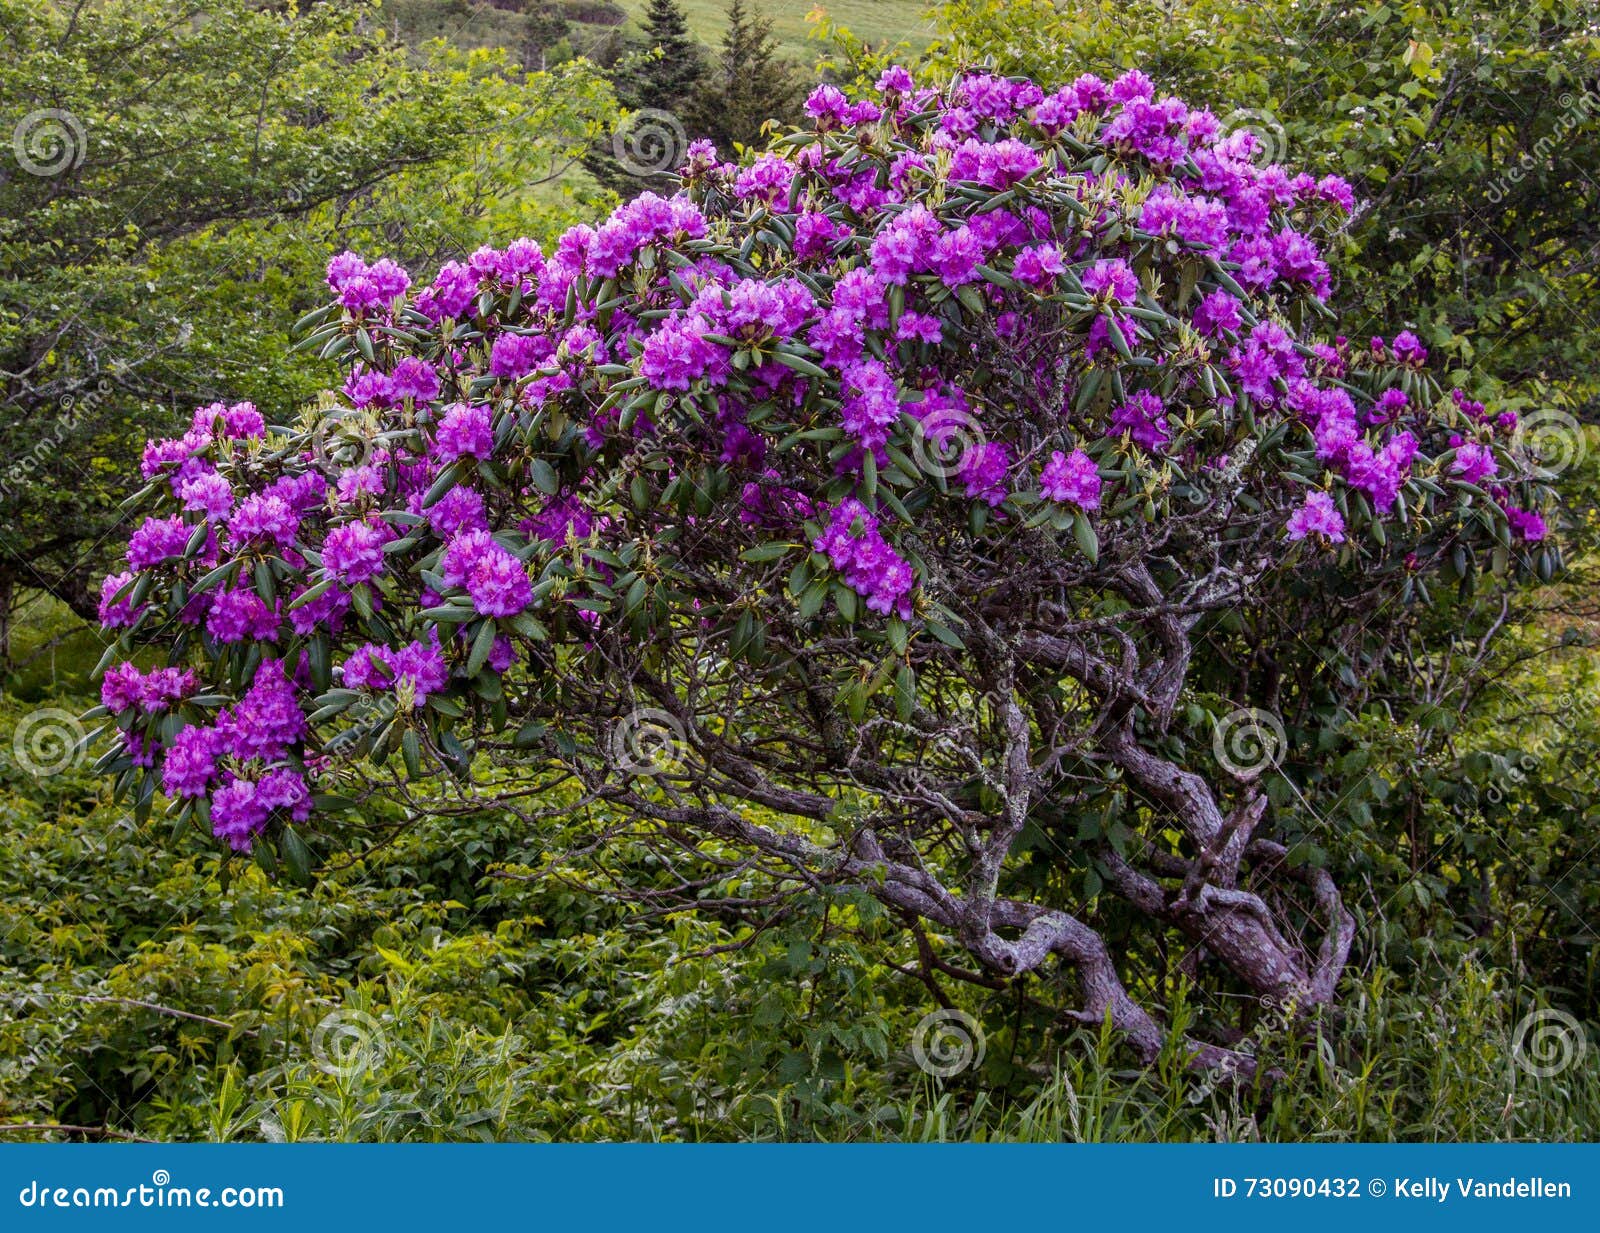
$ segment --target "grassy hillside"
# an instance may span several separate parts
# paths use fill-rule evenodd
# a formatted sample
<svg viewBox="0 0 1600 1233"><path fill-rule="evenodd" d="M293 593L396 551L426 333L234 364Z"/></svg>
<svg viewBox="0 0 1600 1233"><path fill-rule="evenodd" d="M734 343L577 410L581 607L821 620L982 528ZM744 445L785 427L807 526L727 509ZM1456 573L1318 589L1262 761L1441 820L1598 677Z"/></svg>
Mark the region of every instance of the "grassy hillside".
<svg viewBox="0 0 1600 1233"><path fill-rule="evenodd" d="M824 9L834 22L849 27L856 35L873 43L907 41L919 48L931 39L932 25L925 18L927 4L921 0L797 0L756 0L756 7L773 22L774 32L788 53L808 63L816 55L816 43L808 38L807 14L816 9ZM693 30L706 42L714 45L720 41L726 9L726 0L682 0ZM635 18L647 9L647 0L621 0Z"/></svg>
<svg viewBox="0 0 1600 1233"><path fill-rule="evenodd" d="M397 34L413 42L439 37L466 47L504 47L522 55L530 47L544 46L552 17L567 24L566 49L601 59L620 34L635 29L647 6L647 0L436 0L388 0L381 11L382 22ZM925 19L925 0L831 0L818 6L807 0L758 0L757 7L773 21L774 32L787 55L806 64L815 60L819 45L809 37L808 13L820 7L836 22L847 26L858 36L873 43L906 41L918 49L931 40L932 26ZM710 47L720 43L725 22L726 0L683 0L693 30Z"/></svg>

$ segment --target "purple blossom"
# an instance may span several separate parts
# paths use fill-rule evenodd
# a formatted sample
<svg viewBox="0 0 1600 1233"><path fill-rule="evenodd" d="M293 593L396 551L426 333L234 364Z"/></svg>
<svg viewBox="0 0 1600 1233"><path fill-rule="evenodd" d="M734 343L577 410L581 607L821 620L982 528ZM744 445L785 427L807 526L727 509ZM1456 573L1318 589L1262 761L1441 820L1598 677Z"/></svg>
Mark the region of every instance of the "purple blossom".
<svg viewBox="0 0 1600 1233"><path fill-rule="evenodd" d="M437 425L432 453L442 462L451 462L465 456L488 460L493 450L493 438L490 407L485 404L469 404L456 403L447 409Z"/></svg>
<svg viewBox="0 0 1600 1233"><path fill-rule="evenodd" d="M1011 460L1008 448L1003 444L991 441L979 441L964 452L957 476L965 486L965 493L969 498L983 501L992 508L1003 502L1007 494L1006 486Z"/></svg>
<svg viewBox="0 0 1600 1233"><path fill-rule="evenodd" d="M435 631L431 632L429 642L416 641L397 649L369 643L353 652L342 667L342 682L348 688L387 689L400 696L409 696L412 710L425 706L430 695L444 690L448 686L449 672Z"/></svg>
<svg viewBox="0 0 1600 1233"><path fill-rule="evenodd" d="M431 365L418 357L405 357L396 364L390 375L392 397L398 400L409 399L418 403L428 403L439 395L440 385L437 373Z"/></svg>
<svg viewBox="0 0 1600 1233"><path fill-rule="evenodd" d="M284 811L292 820L301 821L310 815L312 804L311 796L302 775L289 767L265 772L259 781L253 781L228 773L224 783L211 797L211 818L214 834L239 852L250 852L254 841L264 830L274 811Z"/></svg>
<svg viewBox="0 0 1600 1233"><path fill-rule="evenodd" d="M1101 492L1101 481L1096 465L1091 457L1082 450L1075 450L1069 455L1055 450L1039 476L1042 495L1053 502L1074 504L1085 511L1099 508Z"/></svg>
<svg viewBox="0 0 1600 1233"><path fill-rule="evenodd" d="M1022 249L1015 258L1012 271L1013 277L1025 285L1041 290L1053 287L1064 268L1060 250L1053 245L1039 245Z"/></svg>
<svg viewBox="0 0 1600 1233"><path fill-rule="evenodd" d="M193 529L179 517L160 519L149 516L132 535L126 553L126 559L133 570L140 571L167 560L182 556Z"/></svg>
<svg viewBox="0 0 1600 1233"><path fill-rule="evenodd" d="M1082 276L1082 284L1086 292L1100 302L1121 305L1132 304L1136 298L1139 286L1137 278L1127 263L1119 259L1102 259L1096 261Z"/></svg>
<svg viewBox="0 0 1600 1233"><path fill-rule="evenodd" d="M807 211L798 216L795 223L795 239L794 250L797 260L806 261L827 256L832 252L834 245L849 235L849 229L824 214L814 211Z"/></svg>
<svg viewBox="0 0 1600 1233"><path fill-rule="evenodd" d="M834 568L843 574L846 584L865 599L869 610L885 614L895 612L905 620L911 616L910 594L916 580L911 568L880 535L878 520L858 501L850 498L829 511L829 524L812 545L815 550L827 554Z"/></svg>
<svg viewBox="0 0 1600 1233"><path fill-rule="evenodd" d="M163 789L170 797L195 798L206 794L216 773L216 738L214 730L195 725L191 725L179 730L167 751L163 771Z"/></svg>
<svg viewBox="0 0 1600 1233"><path fill-rule="evenodd" d="M1456 449L1451 471L1467 483L1480 484L1498 474L1498 464L1489 446L1473 441L1466 441L1454 436L1451 443Z"/></svg>
<svg viewBox="0 0 1600 1233"><path fill-rule="evenodd" d="M896 325L896 338L902 341L923 342L936 346L942 339L942 328L939 319L930 315L908 310L901 315Z"/></svg>
<svg viewBox="0 0 1600 1233"><path fill-rule="evenodd" d="M1114 410L1108 435L1128 434L1135 443L1148 452L1156 452L1166 444L1170 436L1164 405L1160 397L1150 391L1140 391Z"/></svg>
<svg viewBox="0 0 1600 1233"><path fill-rule="evenodd" d="M235 543L264 542L283 548L293 544L298 536L301 518L299 514L281 494L270 490L251 494L242 500L228 521L229 534Z"/></svg>
<svg viewBox="0 0 1600 1233"><path fill-rule="evenodd" d="M1546 521L1537 511L1508 507L1506 511L1507 520L1513 531L1525 542L1538 542L1543 540L1548 532Z"/></svg>
<svg viewBox="0 0 1600 1233"><path fill-rule="evenodd" d="M440 574L447 585L464 587L479 613L496 617L510 617L522 612L532 601L532 587L522 562L503 547L487 531L470 531L459 535L449 543L440 563Z"/></svg>
<svg viewBox="0 0 1600 1233"><path fill-rule="evenodd" d="M1345 523L1330 494L1320 491L1312 491L1307 494L1302 504L1291 514L1287 524L1288 538L1292 541L1304 540L1308 535L1316 534L1331 544L1344 543Z"/></svg>
<svg viewBox="0 0 1600 1233"><path fill-rule="evenodd" d="M702 337L706 327L690 318L678 317L668 320L646 338L640 361L640 371L654 389L687 391L695 380L707 375L717 358L718 349Z"/></svg>
<svg viewBox="0 0 1600 1233"><path fill-rule="evenodd" d="M347 587L352 587L372 580L385 571L384 546L395 536L386 524L372 519L344 524L329 532L323 547L323 566L329 576L336 578Z"/></svg>
<svg viewBox="0 0 1600 1233"><path fill-rule="evenodd" d="M910 94L914 88L914 82L908 70L898 65L891 65L882 72L876 82L876 89L883 94Z"/></svg>
<svg viewBox="0 0 1600 1233"><path fill-rule="evenodd" d="M850 364L845 368L841 382L842 407L841 412L844 426L865 448L874 449L886 443L889 429L899 417L900 403L897 385L884 365L875 359L868 359Z"/></svg>
<svg viewBox="0 0 1600 1233"><path fill-rule="evenodd" d="M445 494L426 511L430 526L440 538L449 539L463 531L488 529L483 497L474 489L458 484Z"/></svg>
<svg viewBox="0 0 1600 1233"><path fill-rule="evenodd" d="M985 254L978 234L970 227L964 226L941 235L934 247L932 262L934 268L946 284L955 287L978 279L977 268L983 261Z"/></svg>
<svg viewBox="0 0 1600 1233"><path fill-rule="evenodd" d="M269 658L261 662L246 693L237 704L219 712L215 729L217 750L241 761L258 760L271 763L286 757L292 745L300 740L308 730L306 718L298 703L295 688L279 659Z"/></svg>
<svg viewBox="0 0 1600 1233"><path fill-rule="evenodd" d="M202 513L208 521L217 521L226 518L233 506L233 490L226 478L215 472L206 472L187 477L178 483L176 495L183 504L185 510Z"/></svg>
<svg viewBox="0 0 1600 1233"><path fill-rule="evenodd" d="M130 709L137 709L149 714L160 713L192 694L197 684L193 671L171 667L153 669L143 673L132 662L125 662L108 670L102 680L101 701L108 711L119 714Z"/></svg>
<svg viewBox="0 0 1600 1233"><path fill-rule="evenodd" d="M553 354L554 348L545 336L508 334L500 334L493 344L490 360L490 373L497 377L513 380L525 376L542 366Z"/></svg>
<svg viewBox="0 0 1600 1233"><path fill-rule="evenodd" d="M992 144L973 140L964 141L953 153L950 173L951 179L974 182L999 190L1008 189L1025 178L1040 166L1041 160L1037 150L1018 140L1009 138Z"/></svg>
<svg viewBox="0 0 1600 1233"><path fill-rule="evenodd" d="M738 175L734 187L735 196L742 198L752 198L773 204L786 197L796 172L794 164L774 152L762 156Z"/></svg>
<svg viewBox="0 0 1600 1233"><path fill-rule="evenodd" d="M1192 323L1195 330L1203 336L1215 340L1226 334L1237 334L1242 327L1239 301L1226 291L1217 290L1205 296L1195 311Z"/></svg>
<svg viewBox="0 0 1600 1233"><path fill-rule="evenodd" d="M215 596L206 619L206 629L219 643L228 644L249 640L264 641L274 639L278 626L278 613L252 590L243 587L219 592Z"/></svg>
<svg viewBox="0 0 1600 1233"><path fill-rule="evenodd" d="M1395 364L1421 369L1428 357L1428 351L1423 347L1415 334L1409 330L1400 332L1394 339L1390 350Z"/></svg>
<svg viewBox="0 0 1600 1233"><path fill-rule="evenodd" d="M109 628L132 626L149 606L140 605L137 610L133 607L131 594L118 601L115 597L122 588L133 582L135 575L131 572L126 571L106 576L101 584L98 611L100 623Z"/></svg>
<svg viewBox="0 0 1600 1233"><path fill-rule="evenodd" d="M329 261L326 272L326 281L332 291L339 293L351 280L368 275L365 261L353 252L346 251L335 256Z"/></svg>

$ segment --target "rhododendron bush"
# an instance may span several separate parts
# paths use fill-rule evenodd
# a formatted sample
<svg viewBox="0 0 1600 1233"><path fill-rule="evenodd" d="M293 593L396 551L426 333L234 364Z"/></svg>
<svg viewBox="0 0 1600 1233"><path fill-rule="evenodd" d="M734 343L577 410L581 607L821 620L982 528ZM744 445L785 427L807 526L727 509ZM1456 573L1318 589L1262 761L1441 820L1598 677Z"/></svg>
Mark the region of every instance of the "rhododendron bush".
<svg viewBox="0 0 1600 1233"><path fill-rule="evenodd" d="M983 981L1049 976L1065 1017L1110 1018L1145 1059L1161 1046L1160 1008L1136 997L1096 924L1118 907L1119 955L1140 935L1195 952L1227 987L1309 1008L1332 998L1355 928L1329 871L1293 857L1264 784L1272 764L1240 769L1211 738L1225 711L1277 699L1200 691L1192 669L1251 614L1316 603L1320 586L1381 620L1400 620L1439 580L1553 567L1540 477L1512 446L1515 418L1438 386L1413 335L1340 337L1318 239L1353 208L1347 184L1259 162L1252 137L1157 92L1140 73L1052 88L976 74L933 88L894 68L868 99L820 86L806 106L814 124L737 167L697 142L675 198L644 195L544 250L525 240L448 265L424 285L390 262L344 254L329 266L330 305L301 322L306 350L341 361L348 377L311 409L203 406L183 439L150 443L126 569L105 581L102 615L125 661L105 672L103 708L121 735L103 763L144 811L161 795L177 820L298 870L366 831L378 796L421 810L516 809L536 828L556 786L580 789L579 813L669 854L676 896L730 910L769 905L783 892L866 894L921 934L941 973ZM1195 1041L1201 1063L1226 1050Z"/></svg>

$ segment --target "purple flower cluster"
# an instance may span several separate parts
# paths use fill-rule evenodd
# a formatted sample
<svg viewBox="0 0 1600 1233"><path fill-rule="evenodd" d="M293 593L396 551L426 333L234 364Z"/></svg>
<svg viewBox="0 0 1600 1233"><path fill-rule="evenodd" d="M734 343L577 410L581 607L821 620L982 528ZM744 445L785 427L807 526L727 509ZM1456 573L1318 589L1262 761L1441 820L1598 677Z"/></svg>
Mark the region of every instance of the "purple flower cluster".
<svg viewBox="0 0 1600 1233"><path fill-rule="evenodd" d="M330 530L323 546L322 564L327 573L349 588L370 581L385 571L384 547L394 536L387 524L369 519L345 524Z"/></svg>
<svg viewBox="0 0 1600 1233"><path fill-rule="evenodd" d="M271 640L276 636L279 622L277 608L271 607L252 589L241 587L220 592L216 595L205 621L206 631L221 644L229 644L248 640L261 641Z"/></svg>
<svg viewBox="0 0 1600 1233"><path fill-rule="evenodd" d="M264 772L259 780L244 779L228 771L222 784L211 796L211 816L214 833L238 852L250 852L254 839L264 830L274 811L281 811L293 821L302 821L311 814L312 798L302 775L291 768L280 768Z"/></svg>
<svg viewBox="0 0 1600 1233"><path fill-rule="evenodd" d="M1330 494L1322 491L1312 491L1306 495L1303 503L1293 511L1287 523L1287 536L1292 541L1302 540L1313 534L1320 536L1332 545L1344 542L1345 523Z"/></svg>
<svg viewBox="0 0 1600 1233"><path fill-rule="evenodd" d="M431 694L445 690L449 681L449 671L439 644L437 631L432 631L428 642L416 641L399 648L370 644L357 648L343 664L342 679L345 687L392 691L404 700L408 698L411 708L423 708Z"/></svg>
<svg viewBox="0 0 1600 1233"><path fill-rule="evenodd" d="M218 402L198 408L191 417L191 433L200 436L220 436L225 439L240 440L263 437L265 433L265 420L253 403L246 401L228 405Z"/></svg>
<svg viewBox="0 0 1600 1233"><path fill-rule="evenodd" d="M979 441L963 453L958 475L969 498L982 501L991 507L999 506L1008 495L1006 486L1011 462L1009 448L1000 442Z"/></svg>
<svg viewBox="0 0 1600 1233"><path fill-rule="evenodd" d="M476 530L457 535L448 545L441 560L440 573L446 585L465 588L478 613L494 617L512 617L525 610L532 601L532 587L522 562L497 542L488 531Z"/></svg>
<svg viewBox="0 0 1600 1233"><path fill-rule="evenodd" d="M879 531L879 520L857 500L848 499L829 511L829 524L813 542L814 549L827 555L833 567L842 574L847 585L864 598L869 609L882 614L895 613L905 620L911 617L911 593L916 581L912 569L884 539Z"/></svg>
<svg viewBox="0 0 1600 1233"><path fill-rule="evenodd" d="M280 549L293 545L299 532L301 516L282 494L270 490L251 494L243 499L228 521L230 535L235 543L244 544L252 542L267 543Z"/></svg>
<svg viewBox="0 0 1600 1233"><path fill-rule="evenodd" d="M897 385L884 363L873 359L865 359L853 363L844 368L841 393L843 399L841 411L844 427L865 449L876 450L887 441L889 429L899 417L900 403Z"/></svg>
<svg viewBox="0 0 1600 1233"><path fill-rule="evenodd" d="M164 519L152 517L146 519L130 538L126 558L131 569L141 571L163 562L183 555L192 530L180 516Z"/></svg>
<svg viewBox="0 0 1600 1233"><path fill-rule="evenodd" d="M1467 483L1480 484L1498 475L1498 464L1490 446L1476 441L1464 440L1455 435L1450 441L1456 452L1452 465L1452 472Z"/></svg>
<svg viewBox="0 0 1600 1233"><path fill-rule="evenodd" d="M725 352L702 336L709 330L709 323L703 318L684 317L670 320L646 339L640 361L640 372L658 390L688 390L693 381L713 374L720 359L725 359Z"/></svg>
<svg viewBox="0 0 1600 1233"><path fill-rule="evenodd" d="M160 668L144 673L131 663L124 663L108 670L102 682L101 701L108 711L118 714L133 708L150 714L166 710L192 693L197 685L194 673L188 669Z"/></svg>
<svg viewBox="0 0 1600 1233"><path fill-rule="evenodd" d="M1126 434L1141 448L1150 453L1158 452L1170 438L1166 412L1162 399L1152 391L1140 391L1114 410L1109 427L1110 435Z"/></svg>
<svg viewBox="0 0 1600 1233"><path fill-rule="evenodd" d="M98 612L100 623L107 628L121 628L134 625L149 605L134 606L131 594L125 595L119 600L117 595L135 582L135 576L130 570L106 576L101 585Z"/></svg>
<svg viewBox="0 0 1600 1233"><path fill-rule="evenodd" d="M1039 168L1042 162L1039 153L1030 146L1018 140L1009 138L995 143L985 143L969 139L956 148L952 155L950 178L954 180L969 181L998 190L1005 190L1020 182Z"/></svg>
<svg viewBox="0 0 1600 1233"><path fill-rule="evenodd" d="M451 462L465 455L480 459L488 459L493 451L492 415L491 408L483 404L467 404L457 403L446 409L436 428L432 454L442 462Z"/></svg>
<svg viewBox="0 0 1600 1233"><path fill-rule="evenodd" d="M1041 472L1040 489L1043 496L1052 501L1073 504L1084 510L1093 510L1099 507L1102 484L1096 465L1091 457L1081 450L1075 450L1069 455L1058 450L1053 453Z"/></svg>
<svg viewBox="0 0 1600 1233"><path fill-rule="evenodd" d="M239 850L311 809L304 768L322 747L306 716L339 726L325 693L335 683L393 694L418 712L407 721L442 732L474 638L490 636L489 669L510 672L522 638L604 639L621 628L609 584L647 558L673 591L683 545L712 541L731 569L812 546L870 613L912 619L923 554L1007 529L1058 535L1081 516L1164 518L1175 508L1167 477L1214 483L1253 444L1248 481L1264 522L1294 541L1339 545L1393 511L1408 480L1404 534L1431 523L1437 477L1489 486L1488 499L1524 544L1546 537L1538 493L1504 444L1517 421L1456 393L1454 409L1434 406L1424 347L1410 331L1364 348L1308 335L1300 324L1332 285L1314 235L1355 200L1348 184L1263 164L1255 138L1158 91L1143 73L1081 78L1051 93L1025 80L972 71L934 89L891 65L867 99L820 85L805 103L816 130L734 166L701 141L687 151L683 195L642 194L596 226L572 226L546 252L530 240L479 249L418 288L396 264L342 253L328 264L327 337L348 340L343 387L328 392L373 445L356 464L313 432L266 446L264 417L248 402L199 407L181 438L149 443L141 461L151 508L100 593L101 620L208 664L206 691L186 669L113 668L102 687L132 764L158 776L170 797L208 804L215 833ZM463 601L482 617L445 636L418 611ZM242 689L244 695L211 722L175 727ZM925 446L949 453L960 446L953 469L928 467ZM306 645L291 672L275 648ZM633 602L629 621L660 619Z"/></svg>
<svg viewBox="0 0 1600 1233"><path fill-rule="evenodd" d="M1139 287L1138 279L1126 262L1120 259L1102 259L1097 261L1081 276L1084 290L1099 301L1110 304L1127 305L1135 301Z"/></svg>

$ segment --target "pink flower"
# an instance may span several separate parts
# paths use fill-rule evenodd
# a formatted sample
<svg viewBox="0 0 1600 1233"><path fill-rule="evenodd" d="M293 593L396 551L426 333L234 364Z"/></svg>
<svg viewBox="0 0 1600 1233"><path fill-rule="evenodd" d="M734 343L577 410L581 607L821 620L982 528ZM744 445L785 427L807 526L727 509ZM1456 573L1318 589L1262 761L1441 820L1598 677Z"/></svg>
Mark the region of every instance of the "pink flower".
<svg viewBox="0 0 1600 1233"><path fill-rule="evenodd" d="M1096 261L1082 276L1083 289L1100 302L1124 305L1133 303L1136 298L1139 286L1137 278L1127 263L1119 259L1102 259Z"/></svg>
<svg viewBox="0 0 1600 1233"><path fill-rule="evenodd" d="M1052 453L1040 476L1041 494L1051 501L1074 504L1086 511L1099 508L1101 492L1101 481L1096 465L1091 457L1080 449L1068 455L1058 450Z"/></svg>
<svg viewBox="0 0 1600 1233"><path fill-rule="evenodd" d="M472 405L457 403L448 408L436 427L433 455L441 461L449 462L465 456L488 460L494 450L490 407L483 404Z"/></svg>
<svg viewBox="0 0 1600 1233"><path fill-rule="evenodd" d="M1344 543L1345 523L1330 494L1320 491L1312 491L1307 494L1303 502L1291 515L1287 524L1288 538L1293 541L1301 540L1312 534L1318 535L1331 544Z"/></svg>

